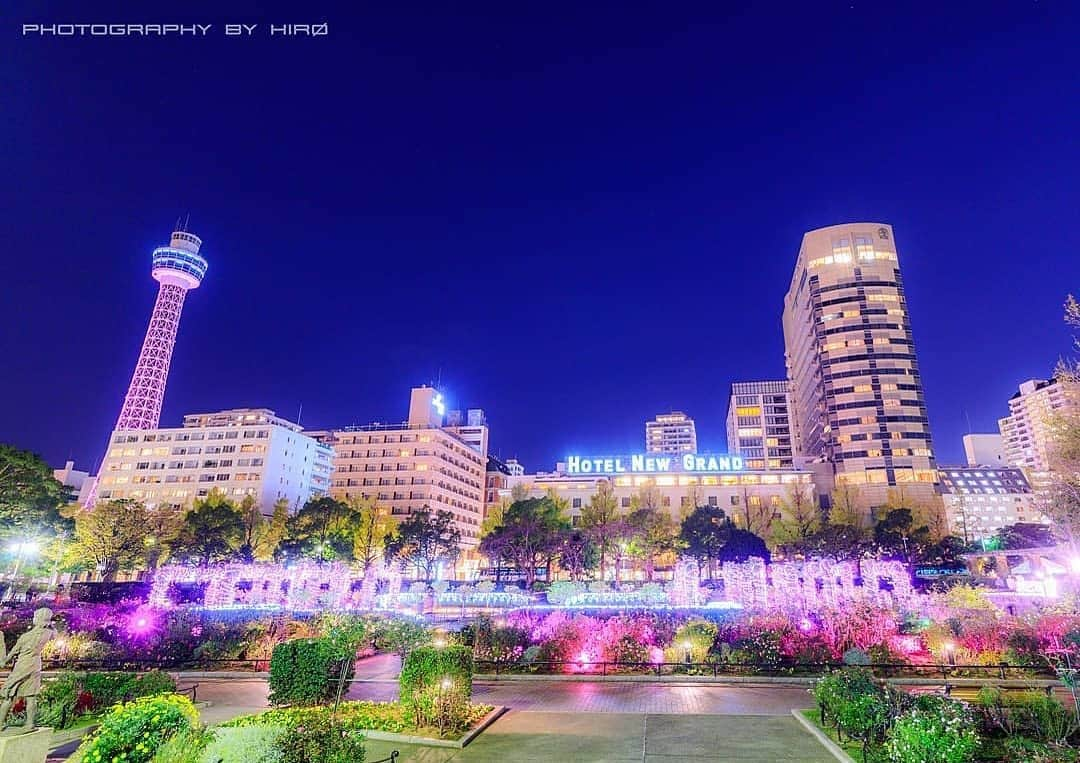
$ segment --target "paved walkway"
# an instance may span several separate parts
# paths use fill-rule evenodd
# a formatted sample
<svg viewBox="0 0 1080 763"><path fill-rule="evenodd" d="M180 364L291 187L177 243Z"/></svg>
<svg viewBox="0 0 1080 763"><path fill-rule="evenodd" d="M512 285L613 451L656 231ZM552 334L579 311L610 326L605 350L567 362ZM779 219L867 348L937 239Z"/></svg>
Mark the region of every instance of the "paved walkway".
<svg viewBox="0 0 1080 763"><path fill-rule="evenodd" d="M786 686L720 686L696 684L531 681L527 682L475 682L473 694L475 701L522 711L540 712L788 716L791 709L810 707L814 702L805 688ZM197 697L213 704L202 713L207 723L218 723L237 715L256 712L266 707L267 687L263 679L200 679ZM397 681L354 682L346 695L347 699L385 701L397 699Z"/></svg>
<svg viewBox="0 0 1080 763"><path fill-rule="evenodd" d="M767 763L790 761L797 763L831 763L833 757L791 717L763 716L668 715L608 713L594 714L535 712L509 712L463 749L430 748L373 741L366 742L367 761L381 760L397 749L401 754L398 763L493 763L542 761L604 763L674 763L681 760L698 761L739 761Z"/></svg>

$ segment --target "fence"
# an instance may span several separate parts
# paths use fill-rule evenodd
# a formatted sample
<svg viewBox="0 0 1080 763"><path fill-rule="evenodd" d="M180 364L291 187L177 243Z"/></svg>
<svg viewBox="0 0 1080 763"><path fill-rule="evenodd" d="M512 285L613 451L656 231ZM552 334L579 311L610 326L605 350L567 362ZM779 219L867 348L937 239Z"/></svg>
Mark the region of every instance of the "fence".
<svg viewBox="0 0 1080 763"><path fill-rule="evenodd" d="M782 662L636 662L588 661L552 661L516 662L493 660L476 660L477 675L535 674L618 675L674 675L723 677L732 676L813 676L825 674L847 666L839 662L804 663ZM1045 666L999 664L991 665L934 664L930 665L915 665L903 663L873 663L865 666L881 677L900 677L936 679L965 678L981 678L1005 680L1011 677L1024 678L1042 677L1055 678L1053 671Z"/></svg>

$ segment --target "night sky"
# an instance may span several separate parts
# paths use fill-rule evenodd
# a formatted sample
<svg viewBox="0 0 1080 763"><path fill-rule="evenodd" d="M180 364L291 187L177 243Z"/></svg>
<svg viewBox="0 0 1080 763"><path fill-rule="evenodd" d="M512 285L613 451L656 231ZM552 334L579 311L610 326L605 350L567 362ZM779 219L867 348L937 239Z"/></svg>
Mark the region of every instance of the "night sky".
<svg viewBox="0 0 1080 763"><path fill-rule="evenodd" d="M0 224L5 250L0 301L0 440L35 450L52 463L96 468L126 389L156 291L148 258L185 214L211 265L203 286L188 296L165 401L162 425L179 426L183 413L262 405L311 427L402 420L410 387L441 378L451 407L482 407L489 415L493 451L545 470L569 452L596 454L642 450L644 419L674 407L695 416L702 449L722 450L729 383L784 376L781 306L804 230L849 221L885 221L894 225L936 449L942 464L960 460L962 433L994 430L1020 380L1046 376L1071 343L1060 309L1068 291L1080 292L1080 52L1080 3L1019 1L994 4L851 2L659 4L456 3L287 3L179 4L14 2L3 17L0 63ZM22 37L22 23L214 23L205 39ZM328 37L270 38L269 24L327 22ZM251 40L224 37L225 22L260 24Z"/></svg>

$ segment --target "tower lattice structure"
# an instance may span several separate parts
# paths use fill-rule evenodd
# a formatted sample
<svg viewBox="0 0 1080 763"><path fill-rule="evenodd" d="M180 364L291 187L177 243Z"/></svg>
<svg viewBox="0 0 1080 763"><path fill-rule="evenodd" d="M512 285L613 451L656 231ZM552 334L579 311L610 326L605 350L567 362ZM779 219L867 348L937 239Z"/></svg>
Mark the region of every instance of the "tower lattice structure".
<svg viewBox="0 0 1080 763"><path fill-rule="evenodd" d="M173 231L169 245L155 249L152 254L152 276L160 285L145 338L114 430L141 430L156 429L159 424L165 389L185 298L188 291L200 285L208 267L206 259L199 254L202 242L199 237L182 229ZM91 506L96 499L97 485L96 479L85 503Z"/></svg>

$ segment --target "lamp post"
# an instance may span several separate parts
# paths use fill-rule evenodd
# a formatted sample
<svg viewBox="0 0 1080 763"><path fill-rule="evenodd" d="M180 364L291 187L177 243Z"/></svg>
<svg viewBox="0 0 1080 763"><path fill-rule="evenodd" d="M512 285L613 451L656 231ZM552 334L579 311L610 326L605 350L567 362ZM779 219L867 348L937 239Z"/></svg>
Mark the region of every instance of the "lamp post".
<svg viewBox="0 0 1080 763"><path fill-rule="evenodd" d="M37 554L41 548L37 541L29 540L23 541L16 541L9 545L8 551L15 556L15 563L11 575L11 585L8 591L9 598L14 599L16 583L19 570L25 558Z"/></svg>
<svg viewBox="0 0 1080 763"><path fill-rule="evenodd" d="M684 652L684 661L688 667L692 664L692 644L689 640L685 640L682 644Z"/></svg>
<svg viewBox="0 0 1080 763"><path fill-rule="evenodd" d="M946 654L947 661L950 667L955 667L956 663L955 650L956 646L953 641L946 641L943 646Z"/></svg>

